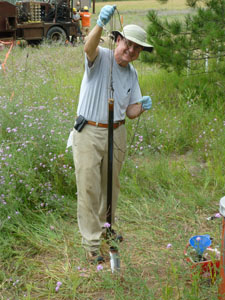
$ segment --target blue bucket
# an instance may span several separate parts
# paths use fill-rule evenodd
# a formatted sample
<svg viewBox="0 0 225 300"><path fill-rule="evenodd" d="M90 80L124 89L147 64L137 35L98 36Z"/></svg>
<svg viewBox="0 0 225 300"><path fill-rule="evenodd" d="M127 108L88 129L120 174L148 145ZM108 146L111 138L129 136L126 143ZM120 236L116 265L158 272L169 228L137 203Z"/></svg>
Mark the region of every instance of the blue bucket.
<svg viewBox="0 0 225 300"><path fill-rule="evenodd" d="M199 255L202 255L203 253L211 244L210 236L208 235L199 235L191 237L189 241L190 245L194 248Z"/></svg>

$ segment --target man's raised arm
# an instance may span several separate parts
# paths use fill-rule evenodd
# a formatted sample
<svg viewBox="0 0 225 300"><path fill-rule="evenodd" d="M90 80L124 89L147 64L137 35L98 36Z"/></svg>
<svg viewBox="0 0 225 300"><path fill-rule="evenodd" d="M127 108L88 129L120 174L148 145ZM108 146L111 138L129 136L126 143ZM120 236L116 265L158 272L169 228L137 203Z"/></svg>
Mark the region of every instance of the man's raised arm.
<svg viewBox="0 0 225 300"><path fill-rule="evenodd" d="M101 37L103 26L107 24L111 18L116 8L116 6L107 5L102 8L98 17L97 23L90 33L89 34L86 42L84 48L84 50L87 55L88 61L93 62L94 61L98 54L98 45Z"/></svg>

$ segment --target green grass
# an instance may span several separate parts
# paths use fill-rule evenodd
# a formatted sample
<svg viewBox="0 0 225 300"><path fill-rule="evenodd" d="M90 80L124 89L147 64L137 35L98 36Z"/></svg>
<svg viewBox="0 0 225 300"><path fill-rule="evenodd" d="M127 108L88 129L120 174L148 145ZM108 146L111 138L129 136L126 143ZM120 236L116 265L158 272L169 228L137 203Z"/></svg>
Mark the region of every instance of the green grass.
<svg viewBox="0 0 225 300"><path fill-rule="evenodd" d="M223 96L224 78L217 75L191 77L180 77L173 73L168 73L152 65L146 65L138 60L134 65L138 71L142 93L151 95L153 102L153 108L136 120L127 120L128 144L127 155L121 176L121 192L118 205L116 229L124 235L125 239L120 248L122 270L120 276L111 274L109 264L105 263L103 271L98 272L95 266L88 266L81 245L76 219L76 187L71 149L66 149L66 141L74 122L83 70L83 50L81 46L75 48L62 46L52 47L44 44L38 48L14 48L6 64L6 74L0 69L0 131L1 135L0 154L1 159L0 176L1 185L0 204L0 299L18 300L23 299L61 299L148 300L191 300L217 299L219 279L212 285L197 275L190 277L191 269L184 256L184 250L190 237L197 234L209 234L214 238L213 247L220 247L221 225L221 218L208 222L206 218L218 212L220 199L224 194L225 171L224 142L225 138L224 101ZM5 58L6 49L0 53L0 62ZM62 282L58 292L54 291L58 281ZM168 243L173 247L167 248Z"/></svg>
<svg viewBox="0 0 225 300"><path fill-rule="evenodd" d="M193 13L186 5L186 0L177 1L179 0L169 0L167 4L162 4L155 0L145 0L141 1L120 1L112 2L114 1L100 2L96 2L95 9L95 14L92 14L91 23L92 28L96 23L97 18L99 13L101 9L104 5L112 5L116 4L118 12L116 12L114 28L120 30L120 22L119 20L122 15L123 21L123 26L130 24L135 24L140 26L147 27L148 21L147 14L149 10L156 10L162 19L169 18L167 19L172 20L175 18L182 20L187 12Z"/></svg>
<svg viewBox="0 0 225 300"><path fill-rule="evenodd" d="M138 11L145 11L151 9L162 10L160 9L167 10L178 10L185 9L187 8L186 4L186 0L170 0L165 4L163 4L156 0L139 0L137 1L109 1L105 2L105 1L100 2L96 2L96 12L99 12L101 8L102 7L107 4L108 5L112 5L116 4L118 9L123 12L128 13L128 14L133 11L137 12Z"/></svg>

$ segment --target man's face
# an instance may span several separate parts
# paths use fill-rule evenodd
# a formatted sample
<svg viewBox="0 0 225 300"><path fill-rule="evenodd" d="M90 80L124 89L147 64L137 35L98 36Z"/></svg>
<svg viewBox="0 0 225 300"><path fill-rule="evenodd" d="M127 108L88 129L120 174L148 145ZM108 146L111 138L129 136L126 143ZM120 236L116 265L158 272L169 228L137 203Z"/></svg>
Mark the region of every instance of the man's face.
<svg viewBox="0 0 225 300"><path fill-rule="evenodd" d="M124 38L119 35L117 39L117 46L115 50L115 58L118 64L124 67L125 67L129 64L128 63L133 61L137 59L140 53L143 49L143 47L135 43Z"/></svg>

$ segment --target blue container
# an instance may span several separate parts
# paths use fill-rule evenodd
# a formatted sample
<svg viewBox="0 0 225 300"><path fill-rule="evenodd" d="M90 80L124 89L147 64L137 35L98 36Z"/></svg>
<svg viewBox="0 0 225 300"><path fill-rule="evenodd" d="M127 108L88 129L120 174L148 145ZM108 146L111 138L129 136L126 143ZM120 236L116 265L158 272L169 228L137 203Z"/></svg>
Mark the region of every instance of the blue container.
<svg viewBox="0 0 225 300"><path fill-rule="evenodd" d="M193 236L189 241L190 245L195 249L198 254L198 255L202 255L203 253L211 244L210 236L208 235L196 235L198 236Z"/></svg>

